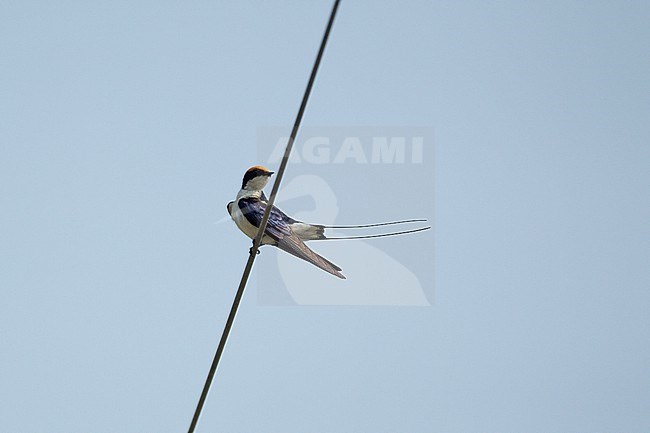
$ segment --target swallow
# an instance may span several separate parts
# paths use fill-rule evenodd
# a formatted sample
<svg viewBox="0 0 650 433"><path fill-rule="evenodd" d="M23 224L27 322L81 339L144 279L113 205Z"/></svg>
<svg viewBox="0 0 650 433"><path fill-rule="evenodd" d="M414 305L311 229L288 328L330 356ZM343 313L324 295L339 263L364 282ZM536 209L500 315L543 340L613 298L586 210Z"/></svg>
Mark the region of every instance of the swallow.
<svg viewBox="0 0 650 433"><path fill-rule="evenodd" d="M398 235L418 232L432 228L426 227L410 230L372 235L337 237L329 237L325 235L325 229L341 229L366 228L427 221L420 219L415 219L363 225L330 226L311 224L296 220L273 205L265 231L260 245L273 245L288 253L308 262L329 273L341 279L345 279L341 268L327 259L321 256L308 247L305 242L315 240L333 240L364 239ZM268 204L263 190L274 173L263 166L252 166L244 175L241 188L238 193L235 200L228 203L227 208L229 214L237 226L245 235L254 240L256 236Z"/></svg>

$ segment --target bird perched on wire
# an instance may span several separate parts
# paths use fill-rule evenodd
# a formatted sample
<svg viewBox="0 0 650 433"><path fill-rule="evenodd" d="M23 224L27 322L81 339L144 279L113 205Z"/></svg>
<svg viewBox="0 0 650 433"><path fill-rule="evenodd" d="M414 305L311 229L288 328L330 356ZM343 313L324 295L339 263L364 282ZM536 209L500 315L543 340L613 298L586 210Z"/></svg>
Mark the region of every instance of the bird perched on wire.
<svg viewBox="0 0 650 433"><path fill-rule="evenodd" d="M287 215L273 205L260 245L273 245L301 259L306 261L339 278L345 279L340 267L315 252L306 245L305 241L323 240L365 239L413 233L430 229L430 227L424 227L416 229L397 232L372 235L339 237L329 237L325 235L325 229L338 229L365 228L425 221L421 219L406 220L373 224L340 226L330 226L311 224L296 220ZM235 201L228 203L227 210L239 229L250 238L254 240L262 221L267 205L267 199L263 191L270 178L275 173L262 166L255 166L248 169L244 175L241 188L238 193Z"/></svg>

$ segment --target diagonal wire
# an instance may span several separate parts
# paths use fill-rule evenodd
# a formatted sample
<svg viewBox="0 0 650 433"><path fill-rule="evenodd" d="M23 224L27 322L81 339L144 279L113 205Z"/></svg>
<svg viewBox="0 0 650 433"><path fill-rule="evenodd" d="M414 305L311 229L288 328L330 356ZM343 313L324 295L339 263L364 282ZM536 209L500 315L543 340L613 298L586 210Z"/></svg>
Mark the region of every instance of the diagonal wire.
<svg viewBox="0 0 650 433"><path fill-rule="evenodd" d="M236 294L217 349L192 420L188 432L193 433L195 429L224 349L231 329L259 248L278 190L288 162L289 158L316 76L334 20L340 1L335 0L312 71L293 127L270 195L266 209L255 239Z"/></svg>

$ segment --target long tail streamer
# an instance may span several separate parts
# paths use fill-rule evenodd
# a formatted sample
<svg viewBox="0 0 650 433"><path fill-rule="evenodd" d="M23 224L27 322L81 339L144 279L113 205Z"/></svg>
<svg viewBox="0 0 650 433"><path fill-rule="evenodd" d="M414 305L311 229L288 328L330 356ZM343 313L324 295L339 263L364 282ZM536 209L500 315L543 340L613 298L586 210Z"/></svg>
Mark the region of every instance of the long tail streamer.
<svg viewBox="0 0 650 433"><path fill-rule="evenodd" d="M362 225L344 225L336 226L320 225L324 228L333 229L347 229L368 228L393 225L410 223L423 222L427 222L427 219L410 219L408 220L404 220L388 222L368 224Z"/></svg>
<svg viewBox="0 0 650 433"><path fill-rule="evenodd" d="M317 240L349 240L362 239L377 238L393 236L409 234L425 231L432 228L428 226L429 227L424 227L416 229L403 231L372 235L347 236L345 237L329 237L322 239L314 239Z"/></svg>

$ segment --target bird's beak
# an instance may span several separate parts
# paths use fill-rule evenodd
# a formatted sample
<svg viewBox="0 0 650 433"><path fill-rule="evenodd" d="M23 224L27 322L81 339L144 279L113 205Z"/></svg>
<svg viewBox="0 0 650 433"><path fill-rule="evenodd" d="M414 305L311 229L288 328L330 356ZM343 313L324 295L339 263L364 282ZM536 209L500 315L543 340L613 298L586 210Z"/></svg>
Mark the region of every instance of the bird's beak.
<svg viewBox="0 0 650 433"><path fill-rule="evenodd" d="M266 175L270 177L271 176L276 172L267 172Z"/></svg>

